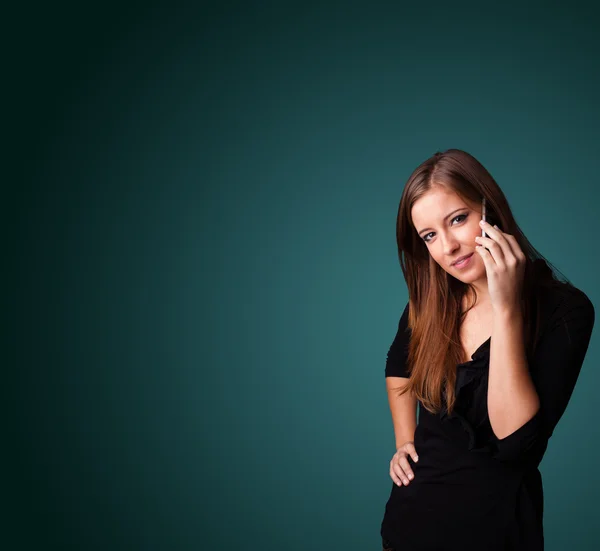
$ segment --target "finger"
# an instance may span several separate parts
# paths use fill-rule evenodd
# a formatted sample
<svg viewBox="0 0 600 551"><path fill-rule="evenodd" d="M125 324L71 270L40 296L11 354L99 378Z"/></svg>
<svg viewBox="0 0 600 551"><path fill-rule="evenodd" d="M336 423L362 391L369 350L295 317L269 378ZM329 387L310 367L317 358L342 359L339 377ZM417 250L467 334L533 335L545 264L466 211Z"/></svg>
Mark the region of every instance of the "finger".
<svg viewBox="0 0 600 551"><path fill-rule="evenodd" d="M395 463L393 467L394 471L394 472L398 478L402 480L402 482L406 487L409 483L409 479L407 475L404 471L402 467L397 463Z"/></svg>
<svg viewBox="0 0 600 551"><path fill-rule="evenodd" d="M416 449L413 442L409 442L406 444L406 448L408 452L413 460L413 461L418 462L419 457L416 451Z"/></svg>
<svg viewBox="0 0 600 551"><path fill-rule="evenodd" d="M414 479L414 473L407 459L407 456L402 456L399 460L400 465L404 472L408 480L407 482L409 482Z"/></svg>
<svg viewBox="0 0 600 551"><path fill-rule="evenodd" d="M499 229L497 225L492 226L487 222L481 221L482 229L490 236L482 239L488 239L491 237L499 246L502 252L503 260L499 265L506 263L512 264L517 258L510 244L506 238L507 235ZM495 250L491 253L496 257ZM480 242L482 241L476 240Z"/></svg>
<svg viewBox="0 0 600 551"><path fill-rule="evenodd" d="M523 252L516 238L512 235L508 234L503 234L510 245L513 253L519 262L525 262L527 256Z"/></svg>
<svg viewBox="0 0 600 551"><path fill-rule="evenodd" d="M491 238L478 236L475 239L478 244L486 248L491 255L491 257L495 264L499 267L505 267L505 253L503 248L500 243Z"/></svg>
<svg viewBox="0 0 600 551"><path fill-rule="evenodd" d="M395 455L394 470L399 479L400 477L405 486L410 482L409 472L413 472L406 458L407 457L406 453L401 451Z"/></svg>
<svg viewBox="0 0 600 551"><path fill-rule="evenodd" d="M480 255L483 260L487 273L491 273L495 268L495 262L491 254L485 247L481 246L477 246L475 249L478 254Z"/></svg>
<svg viewBox="0 0 600 551"><path fill-rule="evenodd" d="M389 472L390 476L395 484L399 486L402 486L403 484L401 480L397 475L395 472L394 467L394 463L393 458L390 464L390 470Z"/></svg>
<svg viewBox="0 0 600 551"><path fill-rule="evenodd" d="M479 224L484 231L488 237L492 237L494 239L498 239L504 234L496 225L492 226L488 221L481 220Z"/></svg>
<svg viewBox="0 0 600 551"><path fill-rule="evenodd" d="M496 231L498 235L498 242L502 248L504 255L504 264L508 267L513 268L525 262L525 257L516 239L512 235L502 232L497 225L492 226Z"/></svg>
<svg viewBox="0 0 600 551"><path fill-rule="evenodd" d="M514 236L508 234L500 230L497 225L494 225L493 228L496 232L498 236L497 240L501 245L505 253L505 259L508 264L516 264L519 260L519 254L521 250Z"/></svg>

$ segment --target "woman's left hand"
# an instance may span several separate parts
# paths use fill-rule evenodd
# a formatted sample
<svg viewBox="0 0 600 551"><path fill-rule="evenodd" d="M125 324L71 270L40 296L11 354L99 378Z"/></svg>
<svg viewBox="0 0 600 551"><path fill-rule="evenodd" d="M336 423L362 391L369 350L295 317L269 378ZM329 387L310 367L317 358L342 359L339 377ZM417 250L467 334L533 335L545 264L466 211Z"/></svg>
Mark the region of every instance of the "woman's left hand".
<svg viewBox="0 0 600 551"><path fill-rule="evenodd" d="M505 233L496 227L481 220L480 225L488 237L477 237L476 241L480 246L475 249L483 260L486 268L489 294L494 312L498 313L515 309L520 310L520 300L526 262L526 257L514 236Z"/></svg>

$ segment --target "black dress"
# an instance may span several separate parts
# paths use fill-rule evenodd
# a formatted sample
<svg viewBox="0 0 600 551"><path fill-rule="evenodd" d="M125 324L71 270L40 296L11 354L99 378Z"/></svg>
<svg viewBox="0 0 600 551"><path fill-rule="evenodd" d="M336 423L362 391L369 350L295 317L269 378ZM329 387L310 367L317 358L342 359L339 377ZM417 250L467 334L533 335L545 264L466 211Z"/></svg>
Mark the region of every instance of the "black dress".
<svg viewBox="0 0 600 551"><path fill-rule="evenodd" d="M397 486L394 482L386 507L380 531L384 548L406 551L482 551L542 551L544 547L543 528L543 490L539 464L546 450L548 441L570 398L587 351L595 319L594 307L586 295L576 288L561 283L540 293L541 315L541 337L528 366L542 406L535 416L507 437L498 440L491 429L487 411L487 388L491 337L481 344L468 362L457 365L456 406L451 416L444 410L435 416L421 406L413 442L420 460L408 459L415 476L408 486ZM409 377L405 369L410 335L407 304L400 320L397 334L388 352L385 370L385 376Z"/></svg>

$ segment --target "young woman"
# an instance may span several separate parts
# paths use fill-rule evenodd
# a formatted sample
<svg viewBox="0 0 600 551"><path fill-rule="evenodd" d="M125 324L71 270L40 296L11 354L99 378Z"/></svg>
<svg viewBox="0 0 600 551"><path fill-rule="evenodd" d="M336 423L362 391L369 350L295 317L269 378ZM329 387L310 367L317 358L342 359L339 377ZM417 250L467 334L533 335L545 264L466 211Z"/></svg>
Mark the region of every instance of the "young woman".
<svg viewBox="0 0 600 551"><path fill-rule="evenodd" d="M557 279L549 263L530 244L517 225L504 194L487 170L472 156L458 149L437 153L417 167L404 187L397 218L397 240L400 262L407 285L409 300L400 318L398 330L386 357L385 377L397 448L389 467L393 483L381 527L383 549L403 551L539 551L543 550L543 489L539 466L550 438L569 401L587 351L595 319L594 307L586 295L569 282ZM482 203L485 198L487 222L482 222Z"/></svg>

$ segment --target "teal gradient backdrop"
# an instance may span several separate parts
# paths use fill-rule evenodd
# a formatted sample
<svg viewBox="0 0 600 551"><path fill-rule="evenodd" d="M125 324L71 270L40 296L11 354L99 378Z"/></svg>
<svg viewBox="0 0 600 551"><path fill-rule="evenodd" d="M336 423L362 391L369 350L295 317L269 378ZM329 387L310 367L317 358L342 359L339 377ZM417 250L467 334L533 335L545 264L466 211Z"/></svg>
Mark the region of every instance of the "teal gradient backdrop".
<svg viewBox="0 0 600 551"><path fill-rule="evenodd" d="M9 162L14 161L7 211L13 316L7 332L17 360L5 366L17 375L10 474L15 489L5 549L118 550L380 550L379 527L392 482L387 472L395 440L385 391L384 362L407 296L395 249L395 216L404 183L416 165L436 151L458 146L479 158L503 188L517 219L530 241L596 304L600 304L597 171L600 81L596 67L599 54L598 15L572 2L561 7L439 4L250 2L218 4L58 4L23 7L10 12ZM599 440L580 439L580 424L597 410L599 342L594 333L578 385L543 462L547 551L598 549Z"/></svg>

